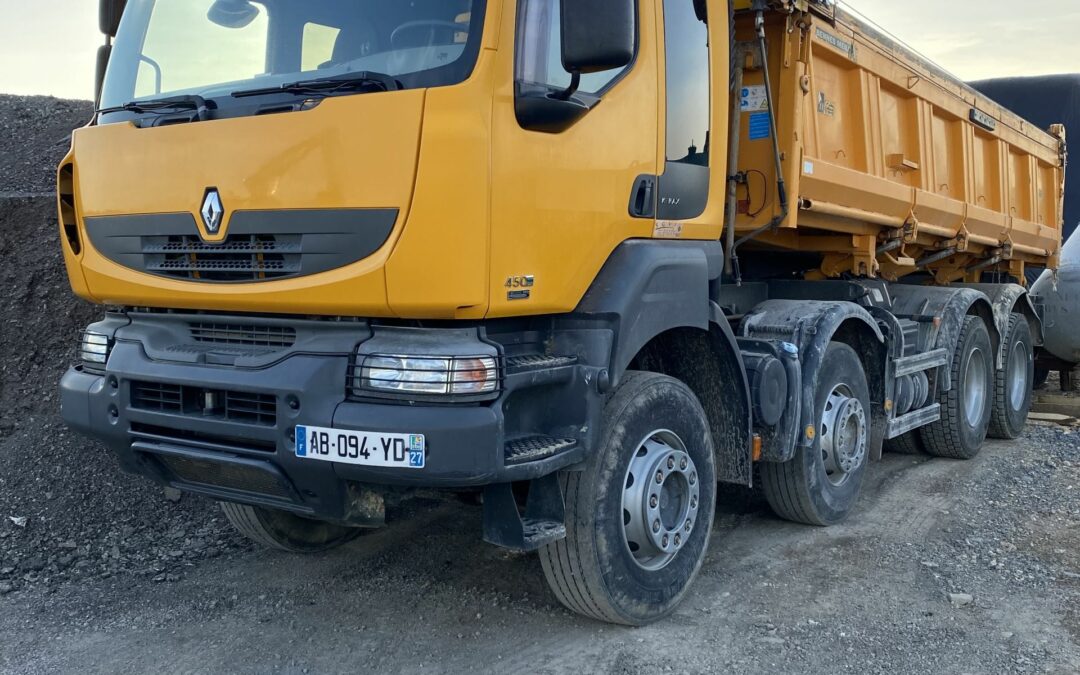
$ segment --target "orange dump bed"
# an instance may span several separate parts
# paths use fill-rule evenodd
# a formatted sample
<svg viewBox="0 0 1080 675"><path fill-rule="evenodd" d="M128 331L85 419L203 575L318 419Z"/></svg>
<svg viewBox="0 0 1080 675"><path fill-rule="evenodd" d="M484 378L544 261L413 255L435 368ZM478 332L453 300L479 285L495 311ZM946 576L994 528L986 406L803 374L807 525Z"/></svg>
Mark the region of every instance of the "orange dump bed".
<svg viewBox="0 0 1080 675"><path fill-rule="evenodd" d="M792 207L778 228L757 235L747 246L821 252L821 267L810 276L866 275L893 279L916 272L932 272L937 281L978 280L985 271L1003 272L1022 280L1025 265L1056 267L1061 244L1065 140L1064 128L1039 129L990 100L862 20L842 10L829 8L819 11L767 14L768 67L772 84L782 166ZM731 173L742 172L736 233L742 237L782 216L775 183L776 173L762 67L751 11L737 13L737 64L742 64L744 81L737 104L740 116L739 161Z"/></svg>

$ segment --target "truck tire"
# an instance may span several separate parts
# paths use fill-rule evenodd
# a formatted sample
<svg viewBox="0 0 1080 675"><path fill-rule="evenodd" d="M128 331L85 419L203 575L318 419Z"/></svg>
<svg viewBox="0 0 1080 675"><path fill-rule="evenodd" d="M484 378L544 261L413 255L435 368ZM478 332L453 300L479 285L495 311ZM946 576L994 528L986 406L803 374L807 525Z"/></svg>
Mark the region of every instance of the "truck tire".
<svg viewBox="0 0 1080 675"><path fill-rule="evenodd" d="M829 345L815 383L815 435L811 447L798 447L795 458L783 463L762 463L763 491L773 511L782 518L796 522L819 526L827 526L841 521L848 515L857 500L869 454L870 404L866 375L856 352L846 344L834 342Z"/></svg>
<svg viewBox="0 0 1080 675"><path fill-rule="evenodd" d="M920 429L921 436L928 453L937 457L969 459L977 455L986 438L990 420L994 387L993 383L994 363L988 328L978 316L966 316L964 321L951 362L951 376L952 386L948 392L938 392L938 402L941 406L941 419Z"/></svg>
<svg viewBox="0 0 1080 675"><path fill-rule="evenodd" d="M349 542L359 536L364 530L315 520L306 519L285 511L221 501L220 506L230 524L241 534L256 543L266 547L292 553L315 553L327 550Z"/></svg>
<svg viewBox="0 0 1080 675"><path fill-rule="evenodd" d="M991 418L988 435L993 438L1010 440L1019 437L1024 430L1033 399L1034 367L1034 352L1029 323L1023 315L1014 312L1010 317L1003 341L1004 364L1002 370L996 373Z"/></svg>
<svg viewBox="0 0 1080 675"><path fill-rule="evenodd" d="M674 378L654 373L628 371L605 405L602 444L587 460L582 471L564 473L567 537L542 548L539 553L546 580L559 601L571 611L600 621L628 625L644 625L662 618L676 609L700 569L707 550L715 508L716 482L714 447L705 413L698 399L686 385Z"/></svg>
<svg viewBox="0 0 1080 675"><path fill-rule="evenodd" d="M885 440L885 450L890 453L910 455L916 455L925 454L925 450L920 437L918 430L913 430L892 439Z"/></svg>

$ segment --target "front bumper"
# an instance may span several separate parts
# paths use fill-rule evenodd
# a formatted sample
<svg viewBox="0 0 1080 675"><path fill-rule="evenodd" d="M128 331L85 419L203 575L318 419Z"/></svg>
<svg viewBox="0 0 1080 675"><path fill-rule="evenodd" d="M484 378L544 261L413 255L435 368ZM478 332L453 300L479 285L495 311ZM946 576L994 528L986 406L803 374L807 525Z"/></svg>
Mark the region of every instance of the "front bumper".
<svg viewBox="0 0 1080 675"><path fill-rule="evenodd" d="M599 409L592 369L567 359L505 359L504 388L496 400L466 406L353 400L345 393L351 353L371 330L364 324L353 330L309 328L291 348L238 355L239 350L184 343L183 318L143 316L115 328L113 348L103 373L90 372L79 366L68 371L61 381L62 416L71 427L103 442L116 453L125 469L171 486L219 499L275 507L339 522L357 522L355 501L362 490L396 491L411 488L474 488L542 477L581 461L588 445L589 417ZM426 466L419 470L348 465L297 458L293 433L297 424L389 433L425 434L427 442ZM258 409L258 415L208 414L183 403L207 392L234 396L242 412ZM531 367L515 369L514 363L528 363Z"/></svg>

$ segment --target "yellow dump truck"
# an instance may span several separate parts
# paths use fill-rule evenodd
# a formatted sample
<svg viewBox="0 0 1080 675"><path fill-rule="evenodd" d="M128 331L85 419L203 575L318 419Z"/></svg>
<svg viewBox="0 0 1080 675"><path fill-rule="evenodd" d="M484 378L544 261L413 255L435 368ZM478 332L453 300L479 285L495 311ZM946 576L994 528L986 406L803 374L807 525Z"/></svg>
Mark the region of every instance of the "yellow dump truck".
<svg viewBox="0 0 1080 675"><path fill-rule="evenodd" d="M867 465L887 449L957 458L974 457L987 436L1014 438L1024 427L1041 322L1022 282L1025 266L1055 267L1061 238L1065 131L1035 128L830 2L791 0L102 0L99 109L90 125L78 131L57 175L62 248L74 293L109 308L80 338L78 362L62 380L62 410L67 423L110 446L126 470L218 501L240 533L294 553L322 550L392 521L401 502L419 494L481 496L483 539L495 545L538 553L554 594L570 609L599 620L639 625L669 614L688 591L708 547L718 483L758 487L781 518L821 526L845 519L857 502Z"/></svg>

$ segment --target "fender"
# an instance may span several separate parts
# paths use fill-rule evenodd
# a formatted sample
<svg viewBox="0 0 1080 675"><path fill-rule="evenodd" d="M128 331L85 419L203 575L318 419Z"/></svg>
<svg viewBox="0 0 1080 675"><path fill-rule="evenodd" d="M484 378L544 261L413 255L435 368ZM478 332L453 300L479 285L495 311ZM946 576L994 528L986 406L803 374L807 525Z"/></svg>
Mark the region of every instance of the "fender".
<svg viewBox="0 0 1080 675"><path fill-rule="evenodd" d="M930 329L929 349L945 348L950 354L955 350L964 318L971 313L982 317L988 328L994 353L1000 353L1001 336L995 317L992 303L985 293L974 288L956 287L934 287L905 284L896 284L891 287L893 302L892 311L896 316L926 323ZM949 368L940 368L939 391L948 391L951 387L951 377Z"/></svg>
<svg viewBox="0 0 1080 675"><path fill-rule="evenodd" d="M879 377L884 374L887 356L884 346L885 340L880 328L866 309L851 302L807 300L769 300L757 306L746 316L741 325L741 337L792 342L799 348L803 384L800 411L800 431L797 442L788 455L775 461L790 461L798 447L811 447L815 438L806 429L816 429L814 397L817 375L829 344L840 328L849 322L853 322L882 347L881 352L883 358ZM874 405L874 426L881 428L886 412ZM872 438L872 444L878 445L880 438ZM868 373L868 379L874 376Z"/></svg>
<svg viewBox="0 0 1080 675"><path fill-rule="evenodd" d="M723 258L721 242L637 240L629 240L619 245L610 256L574 312L575 317L601 319L612 325L614 335L610 367L613 386L617 382L636 354L655 337L671 329L689 327L708 331L711 315L708 283L719 276Z"/></svg>
<svg viewBox="0 0 1080 675"><path fill-rule="evenodd" d="M1027 289L1017 284L981 284L954 284L954 286L971 289L984 293L991 302L995 324L1000 335L1004 338L1007 329L1011 314L1015 312L1023 315L1028 321L1031 329L1034 346L1043 346L1043 328L1042 321L1035 309L1034 305ZM1004 357L1003 350L998 351L998 369L1002 368L1004 364Z"/></svg>
<svg viewBox="0 0 1080 675"><path fill-rule="evenodd" d="M709 418L716 450L718 480L750 486L752 478L752 425L749 383L732 328L719 307L710 300L710 284L720 277L724 257L720 242L629 240L616 248L574 313L573 318L607 326L612 337L609 365L611 386L615 386L639 353L654 347L669 356L660 371L682 380L696 393Z"/></svg>

